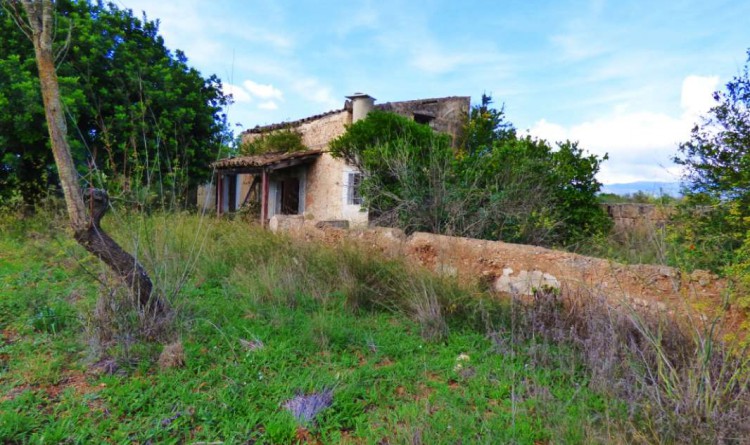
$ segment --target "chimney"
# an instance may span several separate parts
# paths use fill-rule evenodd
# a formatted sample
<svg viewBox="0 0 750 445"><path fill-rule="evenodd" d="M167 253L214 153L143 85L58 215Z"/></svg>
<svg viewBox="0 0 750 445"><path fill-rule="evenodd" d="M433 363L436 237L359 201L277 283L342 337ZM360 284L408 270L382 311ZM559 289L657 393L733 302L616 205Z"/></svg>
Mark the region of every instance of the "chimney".
<svg viewBox="0 0 750 445"><path fill-rule="evenodd" d="M347 99L350 99L352 103L352 124L360 120L365 118L369 112L373 109L374 105L375 98L372 97L364 93L357 92L350 96L347 96Z"/></svg>

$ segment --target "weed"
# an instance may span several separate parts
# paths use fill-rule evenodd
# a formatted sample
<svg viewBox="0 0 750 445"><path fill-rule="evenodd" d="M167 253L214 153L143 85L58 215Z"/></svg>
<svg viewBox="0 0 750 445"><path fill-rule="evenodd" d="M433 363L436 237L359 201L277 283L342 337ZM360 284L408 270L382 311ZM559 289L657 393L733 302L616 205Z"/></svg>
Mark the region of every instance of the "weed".
<svg viewBox="0 0 750 445"><path fill-rule="evenodd" d="M283 407L289 411L295 418L299 422L303 424L308 424L323 410L327 408L332 404L333 396L333 392L330 388L322 391L305 395L298 395L284 403Z"/></svg>
<svg viewBox="0 0 750 445"><path fill-rule="evenodd" d="M448 335L448 328L442 312L442 308L433 282L426 279L420 279L422 280L410 281L406 284L410 287L408 301L410 311L416 322L420 325L422 337L429 341L442 340Z"/></svg>

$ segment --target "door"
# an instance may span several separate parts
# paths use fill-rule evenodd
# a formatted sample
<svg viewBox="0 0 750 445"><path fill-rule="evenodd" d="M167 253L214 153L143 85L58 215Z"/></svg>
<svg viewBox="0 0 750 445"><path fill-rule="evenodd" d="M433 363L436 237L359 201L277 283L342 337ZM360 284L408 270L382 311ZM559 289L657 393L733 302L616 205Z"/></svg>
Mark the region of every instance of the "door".
<svg viewBox="0 0 750 445"><path fill-rule="evenodd" d="M289 178L281 181L281 214L291 215L299 213L299 188L300 183L298 178Z"/></svg>
<svg viewBox="0 0 750 445"><path fill-rule="evenodd" d="M237 209L237 175L229 175L228 178L228 212L235 212Z"/></svg>

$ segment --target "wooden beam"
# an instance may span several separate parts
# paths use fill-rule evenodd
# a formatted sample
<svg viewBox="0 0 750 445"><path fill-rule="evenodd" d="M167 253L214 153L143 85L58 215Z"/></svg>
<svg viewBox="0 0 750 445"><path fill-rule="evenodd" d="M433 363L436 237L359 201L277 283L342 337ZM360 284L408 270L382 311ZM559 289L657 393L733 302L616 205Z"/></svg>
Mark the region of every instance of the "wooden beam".
<svg viewBox="0 0 750 445"><path fill-rule="evenodd" d="M217 194L216 199L217 213L217 217L221 216L222 206L222 197L223 193L222 186L222 175L221 173L217 173L217 181L216 192Z"/></svg>
<svg viewBox="0 0 750 445"><path fill-rule="evenodd" d="M258 184L258 177L256 174L253 178L252 182L242 202L242 206L246 205L249 201L249 199L254 189Z"/></svg>
<svg viewBox="0 0 750 445"><path fill-rule="evenodd" d="M316 156L312 156L301 158L297 158L289 159L277 162L278 163L269 164L268 168L271 170L277 170L282 169L313 162L319 155L314 155Z"/></svg>
<svg viewBox="0 0 750 445"><path fill-rule="evenodd" d="M266 170L277 170L295 166L312 162L319 157L322 153L314 153L303 156L286 159L274 162L270 162L266 164L258 166L242 166L221 168L223 167L217 167L217 170L222 174L260 174Z"/></svg>
<svg viewBox="0 0 750 445"><path fill-rule="evenodd" d="M216 170L222 174L254 174L252 175L261 174L265 167L235 167L231 168L224 168L218 169Z"/></svg>
<svg viewBox="0 0 750 445"><path fill-rule="evenodd" d="M269 180L268 173L265 169L262 173L262 178L261 182L262 186L261 213L261 223L264 227L268 218L268 206L269 184Z"/></svg>

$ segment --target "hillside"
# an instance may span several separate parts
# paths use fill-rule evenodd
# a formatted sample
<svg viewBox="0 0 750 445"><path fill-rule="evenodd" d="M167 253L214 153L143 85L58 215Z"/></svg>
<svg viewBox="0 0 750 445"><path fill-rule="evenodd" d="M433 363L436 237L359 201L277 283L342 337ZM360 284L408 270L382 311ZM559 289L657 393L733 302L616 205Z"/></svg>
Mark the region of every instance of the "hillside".
<svg viewBox="0 0 750 445"><path fill-rule="evenodd" d="M643 192L653 196L657 196L668 195L674 197L681 196L680 183L678 182L641 181L635 181L637 182L623 183L604 184L601 189L601 193L610 193L620 195L631 195L639 192Z"/></svg>

